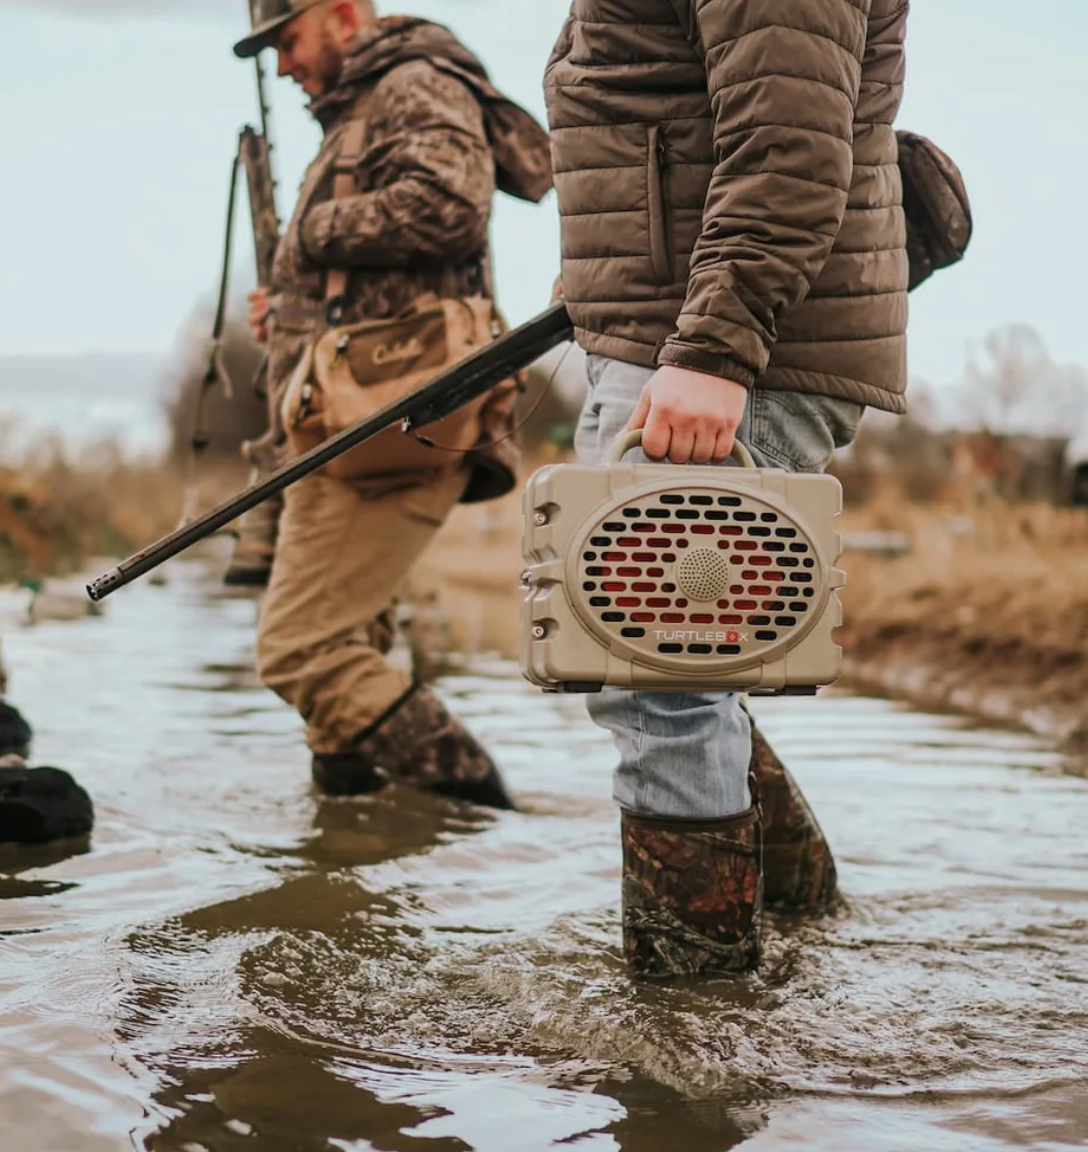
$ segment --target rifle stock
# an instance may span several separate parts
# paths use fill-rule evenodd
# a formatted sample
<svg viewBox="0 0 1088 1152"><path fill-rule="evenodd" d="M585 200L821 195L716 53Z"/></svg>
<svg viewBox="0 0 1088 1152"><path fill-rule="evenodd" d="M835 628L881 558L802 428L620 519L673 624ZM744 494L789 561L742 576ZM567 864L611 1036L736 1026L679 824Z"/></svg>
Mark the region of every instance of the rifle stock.
<svg viewBox="0 0 1088 1152"><path fill-rule="evenodd" d="M236 204L240 167L245 168L250 204L258 285L269 286L280 231L271 158L272 147L269 136L269 111L266 97L263 66L258 55L256 59L257 88L261 125L260 133L248 125L241 131L237 151L233 159L218 299L207 364L197 401L190 447L189 479L183 505L182 522L189 520L196 498L195 469L210 443L207 407L210 393L218 384L228 399L233 399L233 388L222 361L222 343L228 305ZM262 357L253 382L253 390L263 398L263 386L268 360L266 352ZM252 1L249 14L253 18Z"/></svg>
<svg viewBox="0 0 1088 1152"><path fill-rule="evenodd" d="M239 140L239 157L246 172L251 211L258 286L267 287L271 281L273 263L280 236L280 227L275 200L275 189L271 165L271 148L267 137L247 125L241 132Z"/></svg>
<svg viewBox="0 0 1088 1152"><path fill-rule="evenodd" d="M272 162L272 145L270 127L270 110L267 96L264 66L259 52L254 58L258 103L261 127L259 132L248 125L242 130L239 141L238 157L246 171L253 232L257 285L266 289L271 283L273 264L282 233L276 200L276 187ZM265 349L253 381L253 390L261 400L267 397L266 381L268 354ZM255 23L254 6L251 0L249 5L251 20Z"/></svg>
<svg viewBox="0 0 1088 1152"><path fill-rule="evenodd" d="M528 366L552 348L572 337L573 329L565 304L559 302L537 317L507 333L404 398L357 425L342 432L196 520L137 553L86 586L91 601L98 602L224 527L243 513L314 472L341 455L400 422L407 432L443 418Z"/></svg>
<svg viewBox="0 0 1088 1152"><path fill-rule="evenodd" d="M254 238L258 286L267 287L271 282L273 262L280 237L280 223L276 200L276 186L273 172L270 115L264 68L260 52L254 58L260 126L259 132L248 125L241 133L239 155L247 174ZM253 0L249 4L251 21L256 24Z"/></svg>

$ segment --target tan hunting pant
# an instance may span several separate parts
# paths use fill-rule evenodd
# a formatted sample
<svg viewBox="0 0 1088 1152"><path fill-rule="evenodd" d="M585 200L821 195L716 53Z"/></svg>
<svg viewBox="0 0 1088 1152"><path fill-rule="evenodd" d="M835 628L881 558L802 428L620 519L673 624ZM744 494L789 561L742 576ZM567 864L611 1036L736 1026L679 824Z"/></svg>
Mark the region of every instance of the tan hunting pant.
<svg viewBox="0 0 1088 1152"><path fill-rule="evenodd" d="M389 608L405 579L463 493L468 477L461 469L424 484L371 498L348 484L318 473L287 489L271 579L261 612L257 649L258 670L263 683L297 710L307 724L307 744L316 755L351 751L360 735L409 689L411 678L385 661L379 618Z"/></svg>

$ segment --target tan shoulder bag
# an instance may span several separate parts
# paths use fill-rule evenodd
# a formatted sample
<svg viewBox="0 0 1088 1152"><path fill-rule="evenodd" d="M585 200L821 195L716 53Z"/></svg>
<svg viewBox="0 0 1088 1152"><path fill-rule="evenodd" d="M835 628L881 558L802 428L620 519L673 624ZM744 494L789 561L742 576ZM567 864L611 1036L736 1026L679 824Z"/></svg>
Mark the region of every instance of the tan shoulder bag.
<svg viewBox="0 0 1088 1152"><path fill-rule="evenodd" d="M502 334L504 326L493 302L483 296L445 300L432 296L421 298L408 312L394 318L331 326L322 331L306 350L284 394L280 413L291 450L300 454L369 417L413 391ZM406 472L425 472L454 466L482 437L480 412L494 396L492 392L424 429L431 447L394 426L327 465L326 472L340 479L353 480ZM334 170L333 197L341 199L356 193L355 170L363 154L366 130L365 115L349 122ZM346 294L350 272L334 268L327 276L326 307L335 322L335 304Z"/></svg>

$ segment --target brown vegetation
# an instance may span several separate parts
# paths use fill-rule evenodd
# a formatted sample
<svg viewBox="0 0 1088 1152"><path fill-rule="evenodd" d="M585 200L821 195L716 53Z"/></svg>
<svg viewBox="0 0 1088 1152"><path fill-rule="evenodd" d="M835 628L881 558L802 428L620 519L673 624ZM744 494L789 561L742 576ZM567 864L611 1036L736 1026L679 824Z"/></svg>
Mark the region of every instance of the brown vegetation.
<svg viewBox="0 0 1088 1152"><path fill-rule="evenodd" d="M186 471L180 464L128 461L114 443L105 443L76 450L58 441L39 442L23 454L6 453L0 468L0 581L17 581L75 572L94 559L126 555L172 530L180 521L186 488ZM196 488L196 502L202 509L240 486L244 479L244 469L226 462L215 462L202 468Z"/></svg>
<svg viewBox="0 0 1088 1152"><path fill-rule="evenodd" d="M115 555L147 541L177 518L180 507L180 484L175 476L166 476L157 468L128 464L109 445L86 450L77 455L59 444L38 445L32 455L0 465L0 580L18 580L72 571L90 557Z"/></svg>
<svg viewBox="0 0 1088 1152"><path fill-rule="evenodd" d="M919 506L898 499L891 492L846 516L847 524L868 530L905 532L914 544L911 552L894 560L857 552L843 558L849 580L844 596L845 626L839 636L846 652L848 677L856 683L933 707L949 707L995 720L1016 722L1080 746L1088 746L1088 720L1083 703L1088 693L1088 512L1040 504L1014 505L997 499L968 505L949 502Z"/></svg>

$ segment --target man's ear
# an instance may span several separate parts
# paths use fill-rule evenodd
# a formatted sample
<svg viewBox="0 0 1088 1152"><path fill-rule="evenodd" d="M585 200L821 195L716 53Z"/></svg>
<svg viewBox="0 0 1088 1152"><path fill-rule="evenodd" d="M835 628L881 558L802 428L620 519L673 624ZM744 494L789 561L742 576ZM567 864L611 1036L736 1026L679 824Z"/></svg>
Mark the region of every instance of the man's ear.
<svg viewBox="0 0 1088 1152"><path fill-rule="evenodd" d="M328 13L329 26L336 40L342 45L346 45L361 31L362 23L359 10L353 0L336 0L330 5Z"/></svg>

